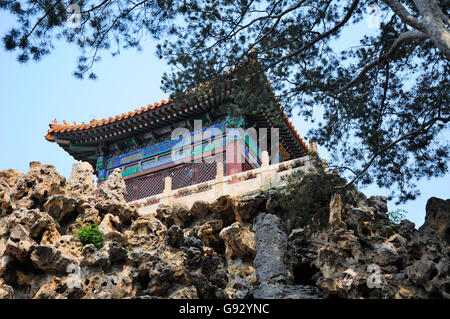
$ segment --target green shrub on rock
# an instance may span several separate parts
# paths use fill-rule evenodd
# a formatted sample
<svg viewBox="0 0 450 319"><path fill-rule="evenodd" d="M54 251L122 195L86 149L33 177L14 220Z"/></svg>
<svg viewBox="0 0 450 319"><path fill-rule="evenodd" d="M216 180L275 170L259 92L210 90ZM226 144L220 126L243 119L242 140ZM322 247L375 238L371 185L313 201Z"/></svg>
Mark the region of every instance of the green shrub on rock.
<svg viewBox="0 0 450 319"><path fill-rule="evenodd" d="M299 171L290 175L286 178L287 183L283 201L284 211L281 218L284 220L289 231L295 228L307 225L315 224L322 227L328 225L329 211L329 207L331 196L335 193L339 193L342 197L343 201L347 202L351 200L350 192L352 187L344 187L346 180L336 174L326 171L321 162L314 154L311 154L315 166L315 170L307 173Z"/></svg>
<svg viewBox="0 0 450 319"><path fill-rule="evenodd" d="M101 249L103 247L104 237L102 231L98 228L96 224L91 224L91 225L77 229L75 232L78 236L83 245L93 244L97 249Z"/></svg>
<svg viewBox="0 0 450 319"><path fill-rule="evenodd" d="M407 215L407 211L403 209L396 209L398 210L388 212L389 224L392 228L396 228L405 217Z"/></svg>

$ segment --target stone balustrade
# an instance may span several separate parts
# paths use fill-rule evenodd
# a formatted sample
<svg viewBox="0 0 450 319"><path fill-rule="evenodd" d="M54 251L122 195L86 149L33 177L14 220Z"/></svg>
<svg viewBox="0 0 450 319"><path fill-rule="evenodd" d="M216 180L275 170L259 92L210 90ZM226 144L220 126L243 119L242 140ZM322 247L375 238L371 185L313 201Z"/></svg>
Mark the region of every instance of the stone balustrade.
<svg viewBox="0 0 450 319"><path fill-rule="evenodd" d="M235 196L258 190L265 190L276 187L276 188L284 186L283 177L291 174L299 170L306 171L314 169L309 155L299 158L271 165L269 163L269 158L268 154L265 150L262 154L262 162L261 167L251 170L231 175L224 176L224 164L220 162L217 163L217 171L215 179L202 183L174 190L172 190L172 182L170 177L166 177L164 183L164 189L163 193L135 201L129 203L136 205L140 214L147 214L155 211L159 204L170 204L179 203L191 207L195 201L202 201L211 202L224 195Z"/></svg>

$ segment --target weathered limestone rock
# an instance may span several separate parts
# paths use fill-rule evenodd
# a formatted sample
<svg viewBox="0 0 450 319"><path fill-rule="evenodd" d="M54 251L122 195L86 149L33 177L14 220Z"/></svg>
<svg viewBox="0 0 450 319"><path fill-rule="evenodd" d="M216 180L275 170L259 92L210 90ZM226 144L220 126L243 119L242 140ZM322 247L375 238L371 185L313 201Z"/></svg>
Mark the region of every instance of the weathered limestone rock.
<svg viewBox="0 0 450 319"><path fill-rule="evenodd" d="M0 278L3 275L7 268L8 264L10 260L10 257L5 255L5 256L0 257Z"/></svg>
<svg viewBox="0 0 450 319"><path fill-rule="evenodd" d="M228 284L229 280L227 273L223 270L219 270L221 271L218 271L209 279L211 283L222 289L226 288L227 284Z"/></svg>
<svg viewBox="0 0 450 319"><path fill-rule="evenodd" d="M18 223L12 230L6 245L5 253L9 256L21 261L25 261L38 244L29 237L29 233L26 227Z"/></svg>
<svg viewBox="0 0 450 319"><path fill-rule="evenodd" d="M330 208L329 225L333 228L340 228L345 227L345 224L342 219L342 215L343 205L341 196L339 194L335 193L331 198L330 204Z"/></svg>
<svg viewBox="0 0 450 319"><path fill-rule="evenodd" d="M190 271L194 271L202 266L203 258L203 253L204 253L202 248L194 247L183 247L183 251L186 253L186 257L185 264L186 268L190 270Z"/></svg>
<svg viewBox="0 0 450 319"><path fill-rule="evenodd" d="M406 237L410 237L410 236L415 230L415 224L412 222L406 219L403 220L402 219L397 228L398 233L403 236Z"/></svg>
<svg viewBox="0 0 450 319"><path fill-rule="evenodd" d="M207 255L206 255L203 261L202 270L202 274L207 278L209 278L214 275L215 272L224 267L223 260L217 256Z"/></svg>
<svg viewBox="0 0 450 319"><path fill-rule="evenodd" d="M73 258L78 259L82 259L82 250L83 246L79 239L76 235L63 235L56 240L51 242L47 242L41 241L40 245L49 245L59 250L64 254Z"/></svg>
<svg viewBox="0 0 450 319"><path fill-rule="evenodd" d="M161 270L156 276L152 277L149 283L148 288L149 294L159 296L163 296L168 294L170 290L178 284L185 286L189 286L189 277L187 271L184 267L174 267L168 266Z"/></svg>
<svg viewBox="0 0 450 319"><path fill-rule="evenodd" d="M78 161L73 164L71 174L67 182L66 189L66 195L70 197L75 197L77 198L85 196L93 196L95 191L94 178L94 170L92 166L87 162Z"/></svg>
<svg viewBox="0 0 450 319"><path fill-rule="evenodd" d="M226 297L222 290L216 286L211 283L206 277L201 274L193 272L189 277L189 281L187 285L191 285L195 287L198 295L200 299L211 299L226 298Z"/></svg>
<svg viewBox="0 0 450 319"><path fill-rule="evenodd" d="M47 213L43 213L36 209L32 209L20 208L20 209L15 211L9 215L6 219L6 221L7 225L10 229L19 224L26 226L28 230L39 220L48 215Z"/></svg>
<svg viewBox="0 0 450 319"><path fill-rule="evenodd" d="M30 162L30 169L27 174L19 178L12 191L12 208L15 210L22 207L29 208L33 208L32 206L38 205L46 201L47 198L53 195L62 194L64 191L66 179L58 173L53 165L47 165L36 162Z"/></svg>
<svg viewBox="0 0 450 319"><path fill-rule="evenodd" d="M387 201L386 197L382 196L371 196L368 200L369 205L376 208L376 212L381 215L388 212Z"/></svg>
<svg viewBox="0 0 450 319"><path fill-rule="evenodd" d="M225 228L219 233L219 237L225 242L226 249L225 253L225 257L228 259L234 256L240 257L247 256L254 259L256 252L256 248L255 235L252 231L245 227L239 222L235 222L230 226Z"/></svg>
<svg viewBox="0 0 450 319"><path fill-rule="evenodd" d="M372 235L372 230L370 226L373 219L373 214L367 207L363 206L358 206L358 207L350 209L347 214L346 222L348 229L352 230L358 235L368 236Z"/></svg>
<svg viewBox="0 0 450 319"><path fill-rule="evenodd" d="M118 243L113 241L114 242L109 242L105 244L102 250L108 257L110 265L111 264L117 262L122 261L126 258L127 254L127 250Z"/></svg>
<svg viewBox="0 0 450 319"><path fill-rule="evenodd" d="M98 266L103 268L108 266L110 261L109 262L109 257L104 250L97 250L97 249L94 245L90 244L89 244L85 246L84 246L82 250L83 259L81 263L81 266L87 266L94 267Z"/></svg>
<svg viewBox="0 0 450 319"><path fill-rule="evenodd" d="M119 216L121 224L122 223L128 223L128 222L136 220L139 216L136 206L132 205L127 205L122 211L121 209Z"/></svg>
<svg viewBox="0 0 450 319"><path fill-rule="evenodd" d="M432 272L433 268L433 264L432 261L428 260L417 260L412 265L408 267L406 272L410 280L415 284L424 286L428 281Z"/></svg>
<svg viewBox="0 0 450 319"><path fill-rule="evenodd" d="M258 195L254 196L247 196L238 199L233 202L233 209L236 221L241 222L248 221L252 219L256 214L265 210L266 202L266 197L262 195Z"/></svg>
<svg viewBox="0 0 450 319"><path fill-rule="evenodd" d="M11 208L12 190L19 179L26 175L14 169L9 169L7 170L0 170L0 216L5 216Z"/></svg>
<svg viewBox="0 0 450 319"><path fill-rule="evenodd" d="M123 237L120 231L120 220L119 216L114 216L111 214L106 214L98 227L100 230L104 235L105 240L109 240L122 241Z"/></svg>
<svg viewBox="0 0 450 319"><path fill-rule="evenodd" d="M198 236L202 241L204 243L208 246L214 248L220 249L223 243L219 237L219 234L223 227L223 221L219 219L215 220L213 220L205 223L200 226L197 233Z"/></svg>
<svg viewBox="0 0 450 319"><path fill-rule="evenodd" d="M175 224L182 226L186 225L184 224L189 224L192 219L191 212L187 207L186 205L180 204L175 204L171 206L171 215Z"/></svg>
<svg viewBox="0 0 450 319"><path fill-rule="evenodd" d="M193 286L189 287L183 287L176 290L170 294L168 298L171 299L198 299L198 296L196 288Z"/></svg>
<svg viewBox="0 0 450 319"><path fill-rule="evenodd" d="M249 292L257 283L255 272L255 269L251 261L252 260L232 259L227 259L227 269L228 282L225 291L231 298L235 298L240 299L248 296Z"/></svg>
<svg viewBox="0 0 450 319"><path fill-rule="evenodd" d="M54 219L60 224L63 224L67 219L75 210L78 204L76 198L67 197L63 195L56 195L49 198L44 205L44 208L49 214Z"/></svg>
<svg viewBox="0 0 450 319"><path fill-rule="evenodd" d="M450 298L450 254L448 242L448 200L431 199L428 206L426 224L418 231L412 223L404 219L397 228L388 225L386 198L377 196L368 198L356 191L351 191L352 200L346 203L336 195L320 209L330 212L329 225L313 223L293 230L288 237L283 223L283 193L277 190L235 198L223 196L213 203L197 202L189 209L182 205L160 205L156 213L140 216L134 206L124 204L125 185L120 173L116 171L98 192L98 197L93 196L92 167L85 163L74 163L72 174L68 182L56 172L53 166L33 162L27 175L12 170L0 171L0 298L278 298L319 298L323 297L356 298ZM92 223L98 224L106 239L103 248L97 249L90 244L84 246L72 231Z"/></svg>
<svg viewBox="0 0 450 319"><path fill-rule="evenodd" d="M156 211L156 217L165 225L169 228L171 226L175 224L179 226L183 227L191 222L194 218L194 214L198 214L197 210L189 210L186 205L181 204L177 204L171 205L160 204Z"/></svg>
<svg viewBox="0 0 450 319"><path fill-rule="evenodd" d="M156 210L156 218L158 218L167 228L173 225L174 223L174 219L172 215L172 209L170 205L163 204L159 204Z"/></svg>
<svg viewBox="0 0 450 319"><path fill-rule="evenodd" d="M4 284L0 279L0 300L3 299L14 299L14 291L12 287L8 285Z"/></svg>
<svg viewBox="0 0 450 319"><path fill-rule="evenodd" d="M30 228L30 237L34 238L38 238L41 237L42 239L43 234L46 230L55 231L57 234L57 232L54 220L50 216L46 214L33 223Z"/></svg>
<svg viewBox="0 0 450 319"><path fill-rule="evenodd" d="M125 206L126 204L125 198L126 192L126 186L122 176L121 169L115 169L108 177L108 178L105 182L101 184L100 188L98 190L98 199L114 204Z"/></svg>
<svg viewBox="0 0 450 319"><path fill-rule="evenodd" d="M450 246L450 199L445 200L434 197L432 197L427 201L426 208L426 213L425 222L420 229L426 231L437 231L440 237L444 239Z"/></svg>
<svg viewBox="0 0 450 319"><path fill-rule="evenodd" d="M198 220L205 217L209 212L209 207L210 207L209 203L202 201L198 201L194 202L190 210L190 214L194 219Z"/></svg>
<svg viewBox="0 0 450 319"><path fill-rule="evenodd" d="M381 266L385 266L391 264L395 264L400 259L400 255L398 253L396 248L392 243L388 242L382 242L384 243L376 244L375 243L374 248L376 256L372 260L377 264Z"/></svg>
<svg viewBox="0 0 450 319"><path fill-rule="evenodd" d="M222 196L217 199L217 200L210 204L210 210L215 219L219 219L223 221L223 225L226 226L231 225L235 220L233 208L233 199L229 196Z"/></svg>
<svg viewBox="0 0 450 319"><path fill-rule="evenodd" d="M272 282L286 282L288 275L287 258L286 253L288 237L283 228L282 222L277 216L270 214L261 214L256 217L253 228L255 235L257 251L254 261L254 265L256 270L256 275L258 282L263 283L271 281Z"/></svg>
<svg viewBox="0 0 450 319"><path fill-rule="evenodd" d="M268 192L268 198L266 202L266 206L264 211L268 212L267 213L279 216L280 214L283 210L283 203L282 205L283 200L283 196L277 192L272 190Z"/></svg>
<svg viewBox="0 0 450 319"><path fill-rule="evenodd" d="M203 249L203 243L200 239L193 237L184 237L184 241L183 246L188 247L195 247L199 249Z"/></svg>
<svg viewBox="0 0 450 319"><path fill-rule="evenodd" d="M49 281L39 286L38 290L32 298L35 299L69 299L67 298L79 299L84 297L86 293L80 288L70 288L70 280L56 276L53 276Z"/></svg>
<svg viewBox="0 0 450 319"><path fill-rule="evenodd" d="M50 243L58 239L60 235L56 227L54 219L46 213L35 209L31 210L24 208L22 208L16 211L15 211L7 217L6 222L9 228L11 229L17 225L21 225L25 226L28 236L32 239L38 241L38 243Z"/></svg>
<svg viewBox="0 0 450 319"><path fill-rule="evenodd" d="M285 228L281 219L274 215L270 214L261 214L256 217L253 228L256 237L257 247L257 252L253 263L255 267L256 276L258 284L253 290L253 297L262 299L271 298L283 298L298 299L321 298L321 293L317 287L298 285L293 285L292 278L289 267L288 252L288 237L285 232Z"/></svg>
<svg viewBox="0 0 450 319"><path fill-rule="evenodd" d="M176 225L172 225L168 230L166 234L167 242L170 245L177 248L181 247L184 242L184 234L180 227Z"/></svg>
<svg viewBox="0 0 450 319"><path fill-rule="evenodd" d="M75 221L67 224L66 233L69 234L73 233L76 229L87 226L93 224L99 225L102 220L102 216L103 216L109 213L109 211L105 210L102 213L96 206L103 206L104 202L102 201L100 205L99 202L95 203L88 201L80 200L77 204L77 208L74 213L76 217Z"/></svg>
<svg viewBox="0 0 450 319"><path fill-rule="evenodd" d="M318 258L313 262L320 271L319 276L315 279L319 288L327 295L332 295L344 298L426 298L426 296L440 296L448 299L445 287L449 279L448 266L450 262L448 256L448 248L440 238L424 230L420 231L415 231L412 223L404 220L402 233L405 237L399 234L395 234L386 239L381 236L357 236L351 231L342 231L330 233L324 247L320 248Z"/></svg>
<svg viewBox="0 0 450 319"><path fill-rule="evenodd" d="M59 250L50 246L46 245L40 245L35 248L31 254L30 258L36 268L46 271L53 271L66 273L68 266L72 264L76 264L76 260L64 254Z"/></svg>
<svg viewBox="0 0 450 319"><path fill-rule="evenodd" d="M133 222L130 227L129 231L124 232L124 238L127 242L130 247L134 248L138 248L145 249L150 251L154 249L159 244L164 240L167 229L159 220L152 215L146 215L140 217Z"/></svg>

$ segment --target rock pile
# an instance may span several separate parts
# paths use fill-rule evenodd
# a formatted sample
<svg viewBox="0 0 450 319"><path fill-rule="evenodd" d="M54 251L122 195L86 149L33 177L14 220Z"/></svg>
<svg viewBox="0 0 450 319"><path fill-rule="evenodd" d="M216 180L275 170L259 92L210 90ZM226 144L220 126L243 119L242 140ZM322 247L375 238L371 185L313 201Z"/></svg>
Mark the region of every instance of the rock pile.
<svg viewBox="0 0 450 319"><path fill-rule="evenodd" d="M427 210L426 223L418 230L407 220L402 221L398 227L392 228L387 217L386 199L382 197L366 198L359 193L357 204L348 205L336 194L330 204L330 218L327 226L313 224L287 232L280 212L282 196L274 191L232 198L224 196L212 203L197 202L189 209L182 205L160 205L154 214L140 215L134 206L125 203L126 187L119 171L114 171L99 189L94 186L93 168L88 163L75 162L69 181L59 174L53 166L32 162L27 175L14 170L0 171L0 298L294 298L320 298L333 296L344 298L450 298L450 265L448 241L449 223L449 202L431 198ZM104 235L104 245L100 249L92 244L83 245L75 233L78 228L96 224Z"/></svg>

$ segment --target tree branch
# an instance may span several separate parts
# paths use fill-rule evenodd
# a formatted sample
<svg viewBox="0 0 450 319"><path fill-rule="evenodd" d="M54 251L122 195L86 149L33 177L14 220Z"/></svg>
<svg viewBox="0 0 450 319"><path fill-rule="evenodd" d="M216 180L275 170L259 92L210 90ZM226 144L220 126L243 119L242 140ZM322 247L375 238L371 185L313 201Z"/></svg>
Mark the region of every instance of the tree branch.
<svg viewBox="0 0 450 319"><path fill-rule="evenodd" d="M342 188L347 187L351 185L356 181L368 170L375 160L379 155L400 142L414 137L418 135L422 131L428 129L438 121L445 123L449 122L450 118L443 118L438 116L421 125L417 130L405 134L394 141L386 145L374 154L370 160L360 172L348 183L344 186L336 188Z"/></svg>
<svg viewBox="0 0 450 319"><path fill-rule="evenodd" d="M279 19L289 13L297 9L308 0L302 0L293 6L285 10L277 15L271 16L272 15L261 16L263 17L258 17L254 19L245 25L242 26L232 34L227 36L230 37L228 38L232 37L238 33L249 27L258 21L262 20L271 19Z"/></svg>
<svg viewBox="0 0 450 319"><path fill-rule="evenodd" d="M101 7L106 4L106 3L112 1L110 0L105 0L103 1L99 4L96 6L92 7L89 9L85 11L81 11L80 14L87 13L91 12Z"/></svg>
<svg viewBox="0 0 450 319"><path fill-rule="evenodd" d="M397 47L401 44L407 41L410 41L418 39L426 39L428 38L425 34L420 31L415 30L413 31L408 31L401 33L393 43L388 51L375 60L365 65L358 75L342 87L336 90L332 91L325 92L326 95L334 95L342 92L346 90L360 82L364 75L371 69L377 65L388 59L389 57L395 53Z"/></svg>
<svg viewBox="0 0 450 319"><path fill-rule="evenodd" d="M393 10L400 18L403 22L412 27L423 32L425 29L423 22L409 12L399 1L395 0L383 0L383 2Z"/></svg>
<svg viewBox="0 0 450 319"><path fill-rule="evenodd" d="M61 1L62 0L58 0L50 7L48 11L46 11L44 15L39 19L30 31L25 37L25 38L21 40L27 40L29 37L34 31L37 27L49 14Z"/></svg>
<svg viewBox="0 0 450 319"><path fill-rule="evenodd" d="M344 18L332 28L328 31L321 34L310 42L299 49L287 55L282 57L271 64L264 69L267 70L273 67L284 60L289 59L299 54L303 51L311 47L319 41L324 39L338 31L343 25L345 25L351 17L359 2L359 0L354 0L346 14Z"/></svg>

